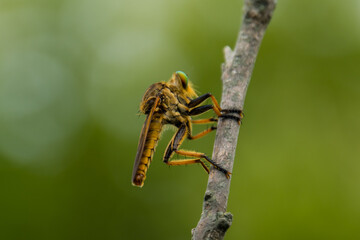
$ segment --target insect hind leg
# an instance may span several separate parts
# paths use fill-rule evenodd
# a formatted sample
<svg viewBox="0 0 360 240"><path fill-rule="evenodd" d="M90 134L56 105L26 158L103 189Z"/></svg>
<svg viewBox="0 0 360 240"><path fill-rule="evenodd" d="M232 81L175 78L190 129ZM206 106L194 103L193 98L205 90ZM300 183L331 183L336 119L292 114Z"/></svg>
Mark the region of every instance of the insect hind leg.
<svg viewBox="0 0 360 240"><path fill-rule="evenodd" d="M193 151L183 150L175 150L175 154L176 153L183 156L198 157L196 158L204 159L210 163L216 169L224 173L229 180L231 173L225 169L220 166L208 157L203 153Z"/></svg>
<svg viewBox="0 0 360 240"><path fill-rule="evenodd" d="M178 148L182 143L186 137L187 135L188 127L187 129L186 125L182 125L175 134L169 143L165 151L164 157L163 160L166 164L174 153L174 151L178 149Z"/></svg>
<svg viewBox="0 0 360 240"><path fill-rule="evenodd" d="M167 165L173 166L186 165L200 163L204 170L209 174L210 171L208 167L202 162L200 158L195 158L197 159L182 159L171 161L166 162Z"/></svg>
<svg viewBox="0 0 360 240"><path fill-rule="evenodd" d="M227 178L229 178L231 173L217 164L203 153L196 152L184 150L178 150L179 147L186 137L188 128L187 129L186 125L182 125L175 134L174 136L168 145L164 156L163 162L167 164L168 165L184 165L196 163L200 163L207 172L207 168L208 169L205 164L200 160L203 159L207 161L217 169L225 174ZM176 153L183 156L194 157L197 159L188 159L173 161L169 161L171 157L174 153Z"/></svg>

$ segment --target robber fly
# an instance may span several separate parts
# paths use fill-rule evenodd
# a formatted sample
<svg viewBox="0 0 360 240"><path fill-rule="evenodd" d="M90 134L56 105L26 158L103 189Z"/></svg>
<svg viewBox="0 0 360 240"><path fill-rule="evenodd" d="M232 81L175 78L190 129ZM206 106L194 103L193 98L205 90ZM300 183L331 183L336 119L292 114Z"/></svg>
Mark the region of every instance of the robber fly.
<svg viewBox="0 0 360 240"><path fill-rule="evenodd" d="M179 148L185 138L191 140L203 137L217 128L213 126L196 135L192 135L192 124L200 124L217 122L217 118L212 118L196 120L192 120L190 116L199 115L212 109L218 117L235 119L239 124L242 116L241 110L222 110L214 96L209 93L202 95L198 97L189 81L188 77L183 71L176 71L172 76L168 82L159 82L151 85L144 94L139 110L147 116L141 132L133 169L132 180L132 184L136 186L142 187L146 178L146 174L152 158L163 127L167 123L179 128L166 148L163 160L167 165L184 165L198 163L209 173L209 169L203 161L207 161L216 169L222 172L229 178L231 173L217 164L203 153L193 151L181 150ZM170 159L174 153L188 157L192 157L192 159L186 159L170 161ZM208 98L212 99L213 105L206 105L198 106ZM228 114L228 115L221 113L238 113L240 117Z"/></svg>

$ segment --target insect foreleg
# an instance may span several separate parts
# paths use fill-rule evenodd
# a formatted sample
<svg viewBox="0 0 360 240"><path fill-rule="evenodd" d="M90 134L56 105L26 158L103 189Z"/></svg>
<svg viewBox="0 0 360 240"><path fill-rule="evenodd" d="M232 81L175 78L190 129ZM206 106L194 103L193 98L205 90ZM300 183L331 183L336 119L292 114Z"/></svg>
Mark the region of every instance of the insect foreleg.
<svg viewBox="0 0 360 240"><path fill-rule="evenodd" d="M202 106L196 107L192 109L188 112L188 115L192 116L197 115L199 115L206 112L211 109L213 109L216 114L218 114L218 117L230 119L232 119L238 122L239 126L240 125L242 117L243 117L241 110L220 110L226 114L221 114L215 106L211 105L204 105ZM237 116L232 115L231 113L235 113L240 115L239 117ZM204 123L209 122L211 121L207 121L205 122L201 122L199 123ZM192 122L195 123L197 122ZM214 119L213 117L212 119Z"/></svg>
<svg viewBox="0 0 360 240"><path fill-rule="evenodd" d="M206 93L206 94L199 96L199 97L192 100L188 103L188 107L191 108L195 107L200 104L204 101L210 97L214 105L212 107L214 111L218 116L219 117L225 118L232 119L236 121L240 124L241 122L242 116L243 118L242 110L234 109L221 109L221 108L215 97L210 93ZM238 114L241 116L239 117L230 115L229 113L233 113ZM197 115L207 111L206 110L205 111L195 114L191 114L193 115ZM207 106L212 106L210 105L204 105ZM198 108L194 108L193 110L197 109ZM195 112L198 111L200 110L196 110Z"/></svg>
<svg viewBox="0 0 360 240"><path fill-rule="evenodd" d="M220 116L219 117L227 119L232 119L238 122L239 126L241 123L241 121L244 115L243 114L242 110L234 109L222 109L221 112L224 113Z"/></svg>
<svg viewBox="0 0 360 240"><path fill-rule="evenodd" d="M221 116L221 108L215 97L210 93L206 93L206 94L199 96L199 97L192 100L188 103L188 107L193 108L191 107L195 107L200 104L204 101L209 98L211 98L212 102L213 102L214 106L212 107L215 113L219 116Z"/></svg>
<svg viewBox="0 0 360 240"><path fill-rule="evenodd" d="M204 105L202 106L201 106L194 108L189 111L188 115L192 116L197 115L199 115L208 111L211 109L213 109L213 106L211 105Z"/></svg>
<svg viewBox="0 0 360 240"><path fill-rule="evenodd" d="M190 107L191 108L196 106L200 104L204 101L210 97L212 100L215 106L221 111L220 105L218 103L214 96L210 93L206 93L206 94L200 96L192 100L188 103L188 107Z"/></svg>

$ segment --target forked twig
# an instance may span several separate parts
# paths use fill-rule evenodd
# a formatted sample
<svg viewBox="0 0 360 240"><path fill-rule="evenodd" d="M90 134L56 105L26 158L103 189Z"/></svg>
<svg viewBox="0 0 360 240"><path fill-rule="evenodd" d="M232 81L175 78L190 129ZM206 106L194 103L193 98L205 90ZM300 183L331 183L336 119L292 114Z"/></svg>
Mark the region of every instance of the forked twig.
<svg viewBox="0 0 360 240"><path fill-rule="evenodd" d="M222 76L223 88L221 105L222 109L243 109L244 101L259 48L266 29L271 19L276 4L276 0L245 0L244 12L242 23L234 51L232 51L228 46L224 48L225 62L222 67ZM212 168L210 172L207 188L204 199L202 214L197 226L192 231L192 240L213 239L223 239L226 231L230 226L232 222L232 214L226 211L230 185L230 179L227 179L223 173ZM212 158L220 165L232 172L239 130L240 127L237 122L230 119L224 119L220 118L218 123Z"/></svg>

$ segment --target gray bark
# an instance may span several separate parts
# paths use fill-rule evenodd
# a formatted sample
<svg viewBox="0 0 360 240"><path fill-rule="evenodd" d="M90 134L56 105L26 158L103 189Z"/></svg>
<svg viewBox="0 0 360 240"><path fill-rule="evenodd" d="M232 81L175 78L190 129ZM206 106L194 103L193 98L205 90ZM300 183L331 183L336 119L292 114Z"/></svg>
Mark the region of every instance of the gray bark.
<svg viewBox="0 0 360 240"><path fill-rule="evenodd" d="M221 106L222 109L243 109L245 97L259 48L266 29L271 19L276 4L276 0L245 0L245 3L242 24L235 47L233 52L229 47L225 47L224 51L225 57L225 62L222 67L222 80L223 86ZM223 173L212 168L209 175L207 188L205 195L201 217L196 227L192 231L192 240L213 239L223 239L227 229L231 226L232 220L232 214L226 211L231 178L227 179ZM214 161L229 171L232 172L238 136L240 127L236 121L220 118L217 126L217 130L212 157Z"/></svg>

